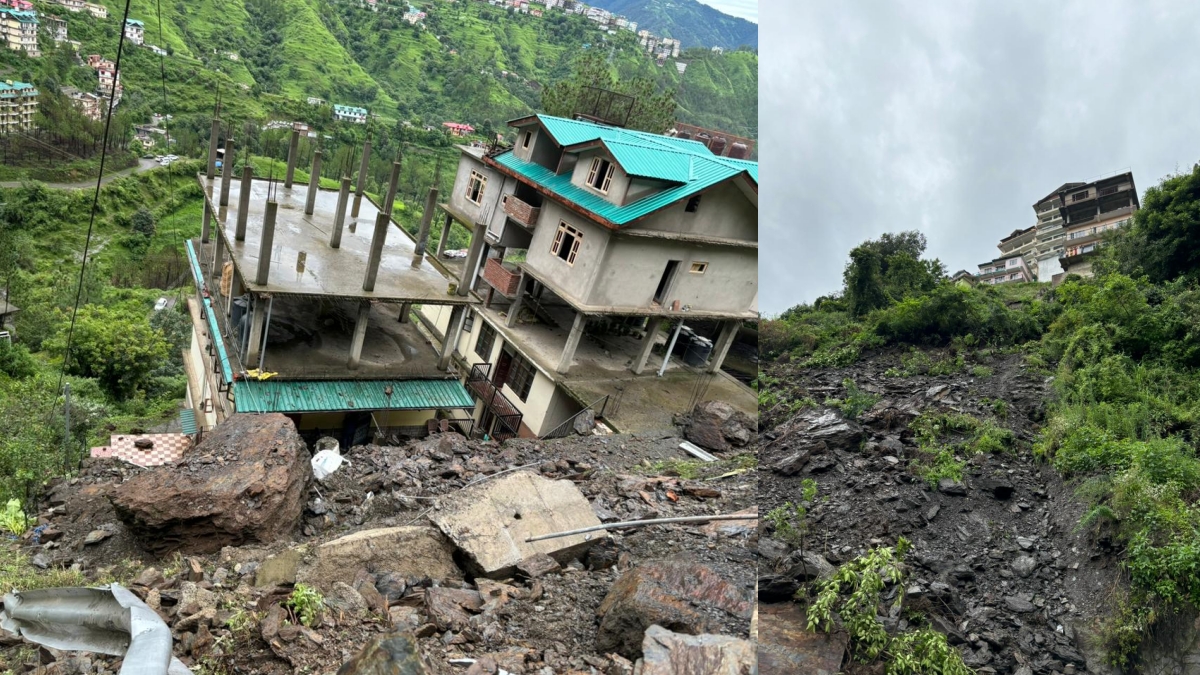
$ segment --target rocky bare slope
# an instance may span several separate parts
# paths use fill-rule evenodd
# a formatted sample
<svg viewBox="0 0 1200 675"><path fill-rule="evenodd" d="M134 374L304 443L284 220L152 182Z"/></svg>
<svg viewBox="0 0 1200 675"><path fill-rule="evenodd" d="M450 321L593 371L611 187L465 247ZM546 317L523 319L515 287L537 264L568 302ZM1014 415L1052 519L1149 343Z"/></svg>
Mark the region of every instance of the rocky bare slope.
<svg viewBox="0 0 1200 675"><path fill-rule="evenodd" d="M852 663L844 635L829 637L802 636L803 613L788 600L800 586L877 546L893 546L901 536L914 544L907 558L905 613L883 619L891 632L924 623L944 633L976 672L1001 675L1108 672L1089 637L1121 572L1111 549L1078 526L1084 507L1050 467L1036 461L1031 450L1049 391L1049 378L1025 368L1019 355L989 356L939 376L914 371L913 363L953 363L951 355L935 353L924 360L893 351L844 368L802 369L780 364L769 370L782 401L764 413L759 466L759 504L762 513L800 499L802 481L812 479L818 494L808 510L807 555L766 536L760 546L760 602L786 604L763 606L762 631L766 651L779 657L807 658L814 672L879 672L872 666ZM954 456L963 462L961 478L926 479L921 473L935 461L927 443L923 449L912 423L924 414L923 420L973 418L1003 443L974 455L969 430L939 439L946 446L958 443ZM848 420L844 406L828 407L820 402L851 399L867 409ZM792 414L788 403L806 397L820 403ZM784 672L764 662L763 672ZM790 644L769 645L786 638ZM895 598L894 587L884 597Z"/></svg>

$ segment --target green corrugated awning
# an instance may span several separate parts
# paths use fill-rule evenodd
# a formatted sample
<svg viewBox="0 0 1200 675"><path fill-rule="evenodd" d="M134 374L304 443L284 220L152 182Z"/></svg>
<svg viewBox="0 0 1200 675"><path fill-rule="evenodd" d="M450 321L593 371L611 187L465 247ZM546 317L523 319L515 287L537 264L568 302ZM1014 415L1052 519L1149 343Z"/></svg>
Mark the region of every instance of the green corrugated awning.
<svg viewBox="0 0 1200 675"><path fill-rule="evenodd" d="M186 435L194 435L198 433L198 429L194 411L191 409L185 409L180 411L180 421L182 429L182 433Z"/></svg>
<svg viewBox="0 0 1200 675"><path fill-rule="evenodd" d="M401 410L472 409L476 402L458 380L314 381L269 380L241 380L234 383L235 406L238 412L261 413L273 412L292 413Z"/></svg>

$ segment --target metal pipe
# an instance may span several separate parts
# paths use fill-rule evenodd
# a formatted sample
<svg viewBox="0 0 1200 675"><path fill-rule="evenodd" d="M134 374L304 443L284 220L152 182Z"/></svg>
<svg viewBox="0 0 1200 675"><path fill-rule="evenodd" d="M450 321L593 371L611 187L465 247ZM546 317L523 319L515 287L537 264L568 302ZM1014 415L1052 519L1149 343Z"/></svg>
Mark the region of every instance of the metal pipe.
<svg viewBox="0 0 1200 675"><path fill-rule="evenodd" d="M191 671L172 655L173 641L171 631L157 613L121 585L114 583L106 587L88 588L54 588L26 591L14 591L4 596L4 608L0 613L0 627L36 644L64 651L88 651L123 657L120 675L190 675Z"/></svg>
<svg viewBox="0 0 1200 675"><path fill-rule="evenodd" d="M665 371L677 340L684 323L683 320L680 320L667 347L663 362L657 374L658 377L662 377Z"/></svg>
<svg viewBox="0 0 1200 675"><path fill-rule="evenodd" d="M740 520L757 520L757 514L725 514L719 515L672 517L668 518L628 521L605 524L528 538L524 541L528 543L603 530L632 528L641 526L678 523L691 523L715 521Z"/></svg>

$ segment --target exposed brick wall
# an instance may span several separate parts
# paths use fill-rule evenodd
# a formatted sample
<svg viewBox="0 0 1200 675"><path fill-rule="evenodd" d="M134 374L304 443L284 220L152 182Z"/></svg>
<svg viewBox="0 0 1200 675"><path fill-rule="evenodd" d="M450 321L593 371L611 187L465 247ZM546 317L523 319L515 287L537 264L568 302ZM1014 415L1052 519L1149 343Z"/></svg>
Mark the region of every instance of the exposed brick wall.
<svg viewBox="0 0 1200 675"><path fill-rule="evenodd" d="M504 209L507 214L514 219L529 226L535 226L540 212L540 208L534 207L510 194L505 198Z"/></svg>
<svg viewBox="0 0 1200 675"><path fill-rule="evenodd" d="M516 294L519 281L519 274L510 271L503 267L499 260L495 258L489 258L483 270L483 278L500 293L508 297L512 297Z"/></svg>

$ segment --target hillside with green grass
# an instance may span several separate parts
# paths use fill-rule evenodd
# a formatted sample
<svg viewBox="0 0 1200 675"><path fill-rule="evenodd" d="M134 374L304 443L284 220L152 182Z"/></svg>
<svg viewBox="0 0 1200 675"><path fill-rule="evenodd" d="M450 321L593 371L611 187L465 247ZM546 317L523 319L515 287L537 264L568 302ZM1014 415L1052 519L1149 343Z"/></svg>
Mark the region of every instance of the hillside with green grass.
<svg viewBox="0 0 1200 675"><path fill-rule="evenodd" d="M637 22L639 29L646 29L657 35L681 40L684 49L694 47L733 49L741 47L758 48L758 25L741 18L731 16L696 0L592 0L589 4L599 7Z"/></svg>

